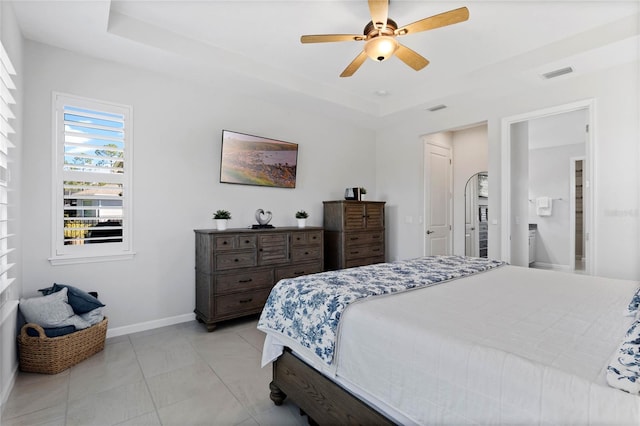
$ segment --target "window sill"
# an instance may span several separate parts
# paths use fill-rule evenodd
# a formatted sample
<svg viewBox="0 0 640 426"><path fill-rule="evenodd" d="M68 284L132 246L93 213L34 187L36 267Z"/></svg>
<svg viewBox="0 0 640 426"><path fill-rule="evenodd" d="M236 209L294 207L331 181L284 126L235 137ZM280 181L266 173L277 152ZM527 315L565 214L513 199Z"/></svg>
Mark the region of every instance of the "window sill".
<svg viewBox="0 0 640 426"><path fill-rule="evenodd" d="M133 253L119 254L104 255L88 256L65 256L53 257L48 259L50 263L54 266L74 264L79 264L101 262L118 261L125 260L129 260L133 259L136 253L132 252Z"/></svg>

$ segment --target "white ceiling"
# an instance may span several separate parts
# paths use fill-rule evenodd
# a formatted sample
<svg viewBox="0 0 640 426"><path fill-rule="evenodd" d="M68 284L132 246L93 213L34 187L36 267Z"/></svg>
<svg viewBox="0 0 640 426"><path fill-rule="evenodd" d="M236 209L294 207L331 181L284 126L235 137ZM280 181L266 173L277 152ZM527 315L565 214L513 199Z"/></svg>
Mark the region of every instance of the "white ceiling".
<svg viewBox="0 0 640 426"><path fill-rule="evenodd" d="M423 109L440 104L451 106L473 93L483 92L483 96L503 96L516 87L550 84L539 74L571 65L576 72L557 79L572 78L607 67L639 60L640 1L523 1L423 1L391 0L389 14L400 26L458 7L467 6L471 14L468 21L446 27L402 37L401 42L430 60L430 65L417 73L395 57L380 64L368 59L353 77L340 79L339 74L363 48L362 42L323 43L302 45L299 40L302 34L344 33L359 34L370 19L366 0L301 0L277 1L267 0L135 1L43 1L19 0L12 3L25 38L89 55L171 74L217 87L234 87L254 96L365 121L374 126L383 119L410 109Z"/></svg>

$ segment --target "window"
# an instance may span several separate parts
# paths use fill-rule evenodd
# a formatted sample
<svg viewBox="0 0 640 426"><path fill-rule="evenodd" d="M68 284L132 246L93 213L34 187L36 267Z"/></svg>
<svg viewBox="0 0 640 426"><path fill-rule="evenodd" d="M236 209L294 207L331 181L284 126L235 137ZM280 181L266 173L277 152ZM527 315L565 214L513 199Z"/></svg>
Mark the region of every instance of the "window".
<svg viewBox="0 0 640 426"><path fill-rule="evenodd" d="M12 236L9 232L9 207L8 188L9 178L8 165L11 158L10 149L16 147L10 142L11 135L16 133L9 123L16 118L10 107L16 103L10 91L16 89L11 77L16 73L4 48L0 43L0 307L2 307L8 299L9 287L14 280L9 273L14 264L9 262L9 255L14 249L10 241Z"/></svg>
<svg viewBox="0 0 640 426"><path fill-rule="evenodd" d="M131 258L131 151L131 111L130 107L54 93L54 130L55 134L54 157L54 239L53 255L50 260L53 264Z"/></svg>

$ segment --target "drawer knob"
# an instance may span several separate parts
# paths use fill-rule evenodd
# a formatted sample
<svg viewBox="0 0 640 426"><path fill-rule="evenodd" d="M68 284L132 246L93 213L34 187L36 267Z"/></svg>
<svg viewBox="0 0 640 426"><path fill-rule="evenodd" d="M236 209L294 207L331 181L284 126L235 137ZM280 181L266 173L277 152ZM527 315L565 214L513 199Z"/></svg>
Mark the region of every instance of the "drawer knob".
<svg viewBox="0 0 640 426"><path fill-rule="evenodd" d="M305 271L294 271L294 274L298 275L302 275L305 274Z"/></svg>
<svg viewBox="0 0 640 426"><path fill-rule="evenodd" d="M223 245L227 245L229 243L227 241L223 241Z"/></svg>
<svg viewBox="0 0 640 426"><path fill-rule="evenodd" d="M239 260L240 259L236 258L235 257L234 262L239 262Z"/></svg>
<svg viewBox="0 0 640 426"><path fill-rule="evenodd" d="M252 279L250 278L248 279L240 280L237 282L241 283L245 283L252 282Z"/></svg>
<svg viewBox="0 0 640 426"><path fill-rule="evenodd" d="M243 304L248 303L249 303L254 299L250 298L249 299L245 299L239 300L239 303Z"/></svg>

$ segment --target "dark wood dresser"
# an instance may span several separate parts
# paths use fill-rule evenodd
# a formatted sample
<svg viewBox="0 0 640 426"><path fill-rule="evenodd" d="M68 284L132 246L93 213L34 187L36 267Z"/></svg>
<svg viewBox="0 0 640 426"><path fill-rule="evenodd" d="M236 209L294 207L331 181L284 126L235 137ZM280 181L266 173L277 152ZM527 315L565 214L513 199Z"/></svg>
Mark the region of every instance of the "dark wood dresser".
<svg viewBox="0 0 640 426"><path fill-rule="evenodd" d="M272 287L281 279L294 277L323 271L323 227L287 228L267 229L230 229L222 231L205 229L195 231L196 269L196 304L195 311L197 320L205 324L209 331L214 331L217 322L261 312Z"/></svg>
<svg viewBox="0 0 640 426"><path fill-rule="evenodd" d="M325 269L333 270L384 262L385 258L385 202L377 201L362 201L341 200L337 201L324 201L325 257Z"/></svg>

